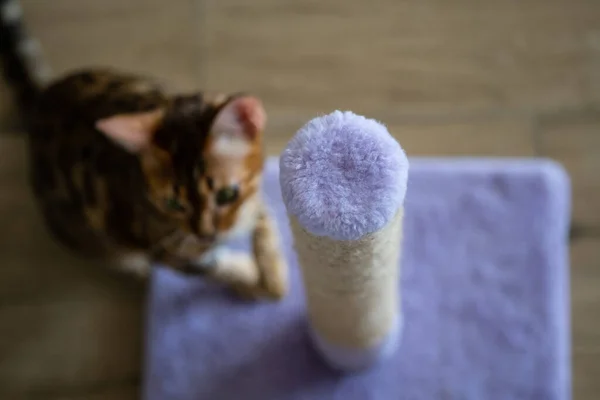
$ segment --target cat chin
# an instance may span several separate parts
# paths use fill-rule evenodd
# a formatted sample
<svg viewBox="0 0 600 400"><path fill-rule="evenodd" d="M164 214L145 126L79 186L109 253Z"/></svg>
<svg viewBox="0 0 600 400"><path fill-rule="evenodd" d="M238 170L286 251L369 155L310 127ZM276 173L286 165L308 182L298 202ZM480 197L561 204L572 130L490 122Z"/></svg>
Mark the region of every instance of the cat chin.
<svg viewBox="0 0 600 400"><path fill-rule="evenodd" d="M218 239L229 240L233 240L247 236L252 232L256 224L260 209L260 196L254 195L246 200L239 210L236 222L232 228L221 236L220 234Z"/></svg>
<svg viewBox="0 0 600 400"><path fill-rule="evenodd" d="M232 229L222 234L218 235L216 242L217 245L222 244L229 241L241 239L251 234L252 231L255 224L238 224L240 225L235 225Z"/></svg>

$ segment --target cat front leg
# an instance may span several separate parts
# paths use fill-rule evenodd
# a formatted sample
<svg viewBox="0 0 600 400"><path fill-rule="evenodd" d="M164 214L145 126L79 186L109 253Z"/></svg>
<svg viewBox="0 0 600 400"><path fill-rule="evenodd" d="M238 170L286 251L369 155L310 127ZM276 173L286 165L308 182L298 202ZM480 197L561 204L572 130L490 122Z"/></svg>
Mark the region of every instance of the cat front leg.
<svg viewBox="0 0 600 400"><path fill-rule="evenodd" d="M252 255L219 246L207 250L179 271L192 275L202 275L230 287L242 297L251 299L266 298L273 300L280 300L287 294L288 286L288 268L285 258L282 253L277 227L265 205L261 204L256 212L253 226L250 231L252 246Z"/></svg>
<svg viewBox="0 0 600 400"><path fill-rule="evenodd" d="M277 300L281 299L286 295L288 288L288 267L282 252L279 236L275 222L264 204L259 211L258 218L252 236L252 243L253 251L260 277L259 286L270 298Z"/></svg>

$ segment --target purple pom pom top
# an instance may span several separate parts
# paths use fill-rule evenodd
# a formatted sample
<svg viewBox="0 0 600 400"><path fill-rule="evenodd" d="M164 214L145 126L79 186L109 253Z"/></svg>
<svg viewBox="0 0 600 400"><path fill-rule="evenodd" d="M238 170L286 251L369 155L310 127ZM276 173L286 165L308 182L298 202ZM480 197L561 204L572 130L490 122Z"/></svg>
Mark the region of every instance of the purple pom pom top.
<svg viewBox="0 0 600 400"><path fill-rule="evenodd" d="M315 118L300 129L288 144L280 159L280 180L283 199L287 209L309 233L319 236L325 236L338 240L355 240L384 227L394 216L403 203L406 191L409 165L406 155L400 145L389 133L385 126L378 122L350 112L336 111L325 116Z"/></svg>

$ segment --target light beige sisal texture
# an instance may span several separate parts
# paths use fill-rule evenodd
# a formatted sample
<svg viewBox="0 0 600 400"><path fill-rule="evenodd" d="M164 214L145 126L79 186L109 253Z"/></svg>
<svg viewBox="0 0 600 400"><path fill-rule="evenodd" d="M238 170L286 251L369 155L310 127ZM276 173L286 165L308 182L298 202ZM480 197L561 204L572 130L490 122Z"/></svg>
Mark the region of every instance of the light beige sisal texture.
<svg viewBox="0 0 600 400"><path fill-rule="evenodd" d="M393 328L399 317L399 287L400 270L398 260L400 256L402 233L403 207L390 222L380 230L355 241L340 241L313 235L304 230L294 217L290 215L290 219L296 251L303 275L309 318L314 330L325 340L340 347L352 349L366 349L379 343Z"/></svg>

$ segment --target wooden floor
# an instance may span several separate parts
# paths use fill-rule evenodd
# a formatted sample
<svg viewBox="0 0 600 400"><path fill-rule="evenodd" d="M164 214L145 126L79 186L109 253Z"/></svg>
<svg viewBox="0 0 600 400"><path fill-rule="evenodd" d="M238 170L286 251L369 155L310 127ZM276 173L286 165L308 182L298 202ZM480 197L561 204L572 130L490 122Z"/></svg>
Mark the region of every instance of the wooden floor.
<svg viewBox="0 0 600 400"><path fill-rule="evenodd" d="M108 0L89 3L77 0L23 0L26 16L56 73L87 65L110 65L159 76L186 89L251 90L264 98L270 115L268 152L275 155L305 120L340 107L384 120L410 155L463 156L545 156L561 161L570 172L573 184L572 308L574 399L598 399L600 392L600 3L596 0L327 0L170 0ZM122 400L139 398L144 291L68 256L46 236L25 185L26 166L22 135L11 127L11 108L5 88L0 87L0 217L3 222L0 251L4 258L0 273L0 399Z"/></svg>

